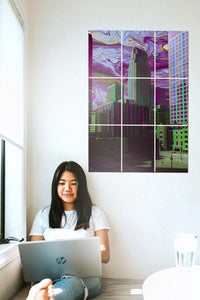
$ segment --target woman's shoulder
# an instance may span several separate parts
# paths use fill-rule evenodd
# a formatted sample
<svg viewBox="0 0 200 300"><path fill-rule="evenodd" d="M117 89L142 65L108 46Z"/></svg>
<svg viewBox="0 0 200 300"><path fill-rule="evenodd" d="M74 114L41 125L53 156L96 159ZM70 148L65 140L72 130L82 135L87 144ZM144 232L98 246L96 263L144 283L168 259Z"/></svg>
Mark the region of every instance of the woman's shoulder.
<svg viewBox="0 0 200 300"><path fill-rule="evenodd" d="M109 231L109 226L107 220L106 214L105 214L103 209L98 207L99 206L92 206L92 221L94 225L94 231L96 231L102 229L108 229Z"/></svg>
<svg viewBox="0 0 200 300"><path fill-rule="evenodd" d="M49 205L45 207L40 209L36 215L37 216L41 218L48 218L49 217L50 205Z"/></svg>
<svg viewBox="0 0 200 300"><path fill-rule="evenodd" d="M92 208L92 216L94 217L99 215L104 214L103 208L102 210L100 207L99 207L95 205L93 205Z"/></svg>
<svg viewBox="0 0 200 300"><path fill-rule="evenodd" d="M39 210L36 215L34 219L30 234L31 235L44 235L44 230L49 227L49 215L50 205Z"/></svg>

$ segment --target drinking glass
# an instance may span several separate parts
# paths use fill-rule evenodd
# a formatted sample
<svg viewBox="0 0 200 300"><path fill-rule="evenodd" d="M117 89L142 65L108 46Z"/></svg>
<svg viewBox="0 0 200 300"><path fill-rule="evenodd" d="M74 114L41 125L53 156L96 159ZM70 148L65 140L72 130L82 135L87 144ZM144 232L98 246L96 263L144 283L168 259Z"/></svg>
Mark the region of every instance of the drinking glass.
<svg viewBox="0 0 200 300"><path fill-rule="evenodd" d="M195 257L197 244L197 240L198 238L196 234L176 234L174 237L174 241L176 260L176 267L185 268L190 268L194 265L195 261Z"/></svg>

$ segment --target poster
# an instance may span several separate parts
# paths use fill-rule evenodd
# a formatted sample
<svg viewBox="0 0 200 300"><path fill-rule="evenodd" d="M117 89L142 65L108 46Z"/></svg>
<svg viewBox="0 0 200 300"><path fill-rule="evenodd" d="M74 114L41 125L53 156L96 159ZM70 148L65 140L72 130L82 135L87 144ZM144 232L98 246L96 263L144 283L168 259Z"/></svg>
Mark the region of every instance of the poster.
<svg viewBox="0 0 200 300"><path fill-rule="evenodd" d="M188 172L188 31L102 31L92 30L88 32L89 72L89 172Z"/></svg>

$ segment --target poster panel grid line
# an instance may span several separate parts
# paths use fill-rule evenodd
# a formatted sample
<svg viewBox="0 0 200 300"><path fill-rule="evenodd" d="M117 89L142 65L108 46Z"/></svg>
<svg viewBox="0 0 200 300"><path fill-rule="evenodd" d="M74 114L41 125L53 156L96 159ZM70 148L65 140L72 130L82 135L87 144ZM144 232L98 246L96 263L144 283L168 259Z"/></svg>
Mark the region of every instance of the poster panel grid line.
<svg viewBox="0 0 200 300"><path fill-rule="evenodd" d="M156 127L160 126L165 127L184 127L182 128L186 127L190 127L186 124L89 124L89 127L97 126L98 128L98 126L115 127L150 127L154 126Z"/></svg>
<svg viewBox="0 0 200 300"><path fill-rule="evenodd" d="M154 159L154 165L153 163L154 168L154 172L156 172L156 108L155 110L156 104L156 57L154 54L154 132L153 136L154 140L154 151L153 155ZM156 53L156 32L154 32L154 53Z"/></svg>
<svg viewBox="0 0 200 300"><path fill-rule="evenodd" d="M121 172L123 172L123 31L121 31L121 150L120 148L121 152L121 163L120 168L121 166Z"/></svg>
<svg viewBox="0 0 200 300"><path fill-rule="evenodd" d="M164 80L176 80L174 79L181 80L188 80L189 78L188 76L184 77L156 77L156 75L152 77L143 77L139 76L135 77L131 76L127 77L129 76L112 77L102 77L104 76L99 77L89 76L89 79L99 80L104 79L111 79L109 80L117 79L121 80L122 79L147 79L151 80L155 79Z"/></svg>
<svg viewBox="0 0 200 300"><path fill-rule="evenodd" d="M123 126L121 127L141 127L139 126L144 127L151 127L155 125L153 124L107 124L103 123L105 124L101 123L103 124L89 124L89 126L102 126L119 127ZM174 125L161 125L164 126L170 126L174 127ZM182 125L184 127L185 126L187 125ZM180 125L178 125L178 126L182 126Z"/></svg>

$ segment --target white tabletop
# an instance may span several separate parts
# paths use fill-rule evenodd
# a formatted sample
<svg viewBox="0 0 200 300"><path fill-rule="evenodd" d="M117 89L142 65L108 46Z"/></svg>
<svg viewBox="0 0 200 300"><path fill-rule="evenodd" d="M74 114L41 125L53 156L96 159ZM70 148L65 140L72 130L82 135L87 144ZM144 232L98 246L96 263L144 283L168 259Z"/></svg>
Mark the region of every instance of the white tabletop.
<svg viewBox="0 0 200 300"><path fill-rule="evenodd" d="M143 296L145 300L200 300L200 266L196 266L190 269L186 269L172 268L159 271L154 273L147 278L144 282L142 290L143 290Z"/></svg>

